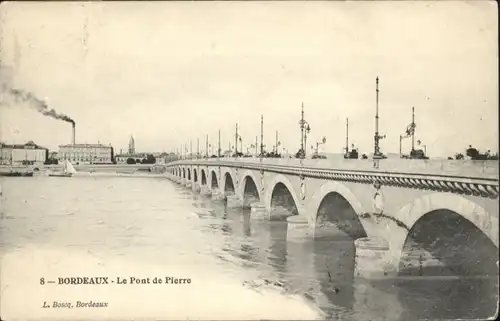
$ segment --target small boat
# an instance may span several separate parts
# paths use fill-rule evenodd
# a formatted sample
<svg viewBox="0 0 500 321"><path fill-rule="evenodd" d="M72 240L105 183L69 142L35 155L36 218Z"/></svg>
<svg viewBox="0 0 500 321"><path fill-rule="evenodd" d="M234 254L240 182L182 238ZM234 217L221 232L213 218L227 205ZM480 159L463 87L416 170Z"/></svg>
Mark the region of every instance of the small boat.
<svg viewBox="0 0 500 321"><path fill-rule="evenodd" d="M26 172L20 171L12 171L12 170L9 172L0 172L0 176L9 177L29 177L33 176L33 172L31 171L24 171Z"/></svg>
<svg viewBox="0 0 500 321"><path fill-rule="evenodd" d="M72 175L76 173L76 171L72 165L68 160L65 160L63 163L63 169L61 173L50 173L49 176L54 177L72 177Z"/></svg>

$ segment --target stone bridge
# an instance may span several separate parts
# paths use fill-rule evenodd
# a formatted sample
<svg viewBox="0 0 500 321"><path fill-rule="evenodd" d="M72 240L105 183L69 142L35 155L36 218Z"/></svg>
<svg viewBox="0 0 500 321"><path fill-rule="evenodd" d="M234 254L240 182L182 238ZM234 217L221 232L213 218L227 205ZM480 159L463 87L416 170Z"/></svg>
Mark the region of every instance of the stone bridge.
<svg viewBox="0 0 500 321"><path fill-rule="evenodd" d="M286 219L288 224L287 241L295 241L328 237L341 239L347 237L353 240L356 248L355 275L370 278L374 278L409 273L425 262L437 261L436 269L446 269L456 275L488 275L498 273L499 211L499 182L498 161L451 161L386 159L382 160L303 160L295 159L222 158L216 159L175 161L166 165L169 178L213 199L225 201L228 207L251 207L251 216L257 219Z"/></svg>

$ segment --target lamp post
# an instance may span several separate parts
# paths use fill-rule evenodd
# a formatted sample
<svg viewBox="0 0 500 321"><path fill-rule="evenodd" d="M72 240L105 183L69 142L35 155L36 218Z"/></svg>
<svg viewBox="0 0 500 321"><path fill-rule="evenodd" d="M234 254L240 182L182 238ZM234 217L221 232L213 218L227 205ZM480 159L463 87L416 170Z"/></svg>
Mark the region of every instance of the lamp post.
<svg viewBox="0 0 500 321"><path fill-rule="evenodd" d="M278 139L278 131L276 131L275 144L274 149L275 147L275 154L278 155L279 153L279 147L281 144L281 143Z"/></svg>
<svg viewBox="0 0 500 321"><path fill-rule="evenodd" d="M205 150L206 158L208 158L208 133L206 136L206 146Z"/></svg>
<svg viewBox="0 0 500 321"><path fill-rule="evenodd" d="M220 138L220 128L218 131L218 150L217 157L220 158L221 151Z"/></svg>
<svg viewBox="0 0 500 321"><path fill-rule="evenodd" d="M379 79L377 76L376 81L376 106L375 125L374 146L374 157L379 159L382 155L380 151L380 147L379 144L380 140L385 138L385 135L381 135L379 132L379 112L378 114L379 108Z"/></svg>
<svg viewBox="0 0 500 321"><path fill-rule="evenodd" d="M304 118L304 104L302 103L301 119L299 122L300 127L301 131L301 147L298 154L299 154L300 158L305 158L306 154L306 152L304 146L307 146L307 135L310 131L311 129L309 124Z"/></svg>
<svg viewBox="0 0 500 321"><path fill-rule="evenodd" d="M263 115L261 115L261 136L260 153L261 157L265 156L264 155L264 149L263 132Z"/></svg>
<svg viewBox="0 0 500 321"><path fill-rule="evenodd" d="M255 157L258 157L258 138L256 135L255 140Z"/></svg>
<svg viewBox="0 0 500 321"><path fill-rule="evenodd" d="M237 156L238 153L238 136L239 138L238 131L238 125L236 122L235 133L235 154L237 158L238 154Z"/></svg>
<svg viewBox="0 0 500 321"><path fill-rule="evenodd" d="M412 122L408 125L404 134L400 135L400 142L399 149L400 159L402 156L402 140L406 138L411 137L412 138L411 149L409 156L412 157L415 155L415 130L416 126L414 118L414 107L412 107Z"/></svg>

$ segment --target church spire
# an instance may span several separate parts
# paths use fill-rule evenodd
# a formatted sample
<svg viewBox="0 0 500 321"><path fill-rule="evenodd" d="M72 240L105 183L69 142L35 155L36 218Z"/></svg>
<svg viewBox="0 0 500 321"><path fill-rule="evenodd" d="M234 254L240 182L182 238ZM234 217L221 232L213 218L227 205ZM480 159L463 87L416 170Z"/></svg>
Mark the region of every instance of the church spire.
<svg viewBox="0 0 500 321"><path fill-rule="evenodd" d="M135 154L135 144L133 136L132 135L130 136L129 145L128 154Z"/></svg>

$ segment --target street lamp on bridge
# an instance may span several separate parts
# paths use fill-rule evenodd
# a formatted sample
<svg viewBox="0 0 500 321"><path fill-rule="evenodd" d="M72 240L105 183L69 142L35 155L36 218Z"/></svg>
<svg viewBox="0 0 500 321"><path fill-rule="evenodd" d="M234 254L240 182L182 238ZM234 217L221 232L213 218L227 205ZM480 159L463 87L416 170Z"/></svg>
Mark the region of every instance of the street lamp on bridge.
<svg viewBox="0 0 500 321"><path fill-rule="evenodd" d="M238 124L236 123L235 141L235 146L234 144L235 152L235 157L237 157L239 156L238 151L238 141L240 142L240 146L241 154L243 154L243 148L242 137L238 132Z"/></svg>
<svg viewBox="0 0 500 321"><path fill-rule="evenodd" d="M311 129L309 124L304 118L304 104L302 103L301 119L299 122L300 127L301 131L301 147L296 155L300 158L305 158L306 155L305 148L304 148L307 144L307 134L309 134Z"/></svg>
<svg viewBox="0 0 500 321"><path fill-rule="evenodd" d="M281 142L278 139L278 131L276 131L275 146L273 146L273 152L274 150L276 157L279 153L279 146L281 146Z"/></svg>

